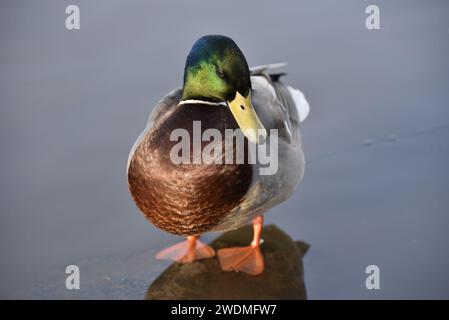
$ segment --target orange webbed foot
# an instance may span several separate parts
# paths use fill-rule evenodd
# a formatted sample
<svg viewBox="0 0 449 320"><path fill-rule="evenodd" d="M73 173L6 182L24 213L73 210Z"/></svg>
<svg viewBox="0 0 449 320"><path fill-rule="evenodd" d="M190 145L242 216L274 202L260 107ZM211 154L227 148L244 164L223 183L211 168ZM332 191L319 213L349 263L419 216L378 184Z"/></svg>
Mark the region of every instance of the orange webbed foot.
<svg viewBox="0 0 449 320"><path fill-rule="evenodd" d="M156 255L156 259L165 260L171 260L182 263L190 263L196 260L204 259L214 257L215 253L214 249L207 245L201 242L196 236L192 236L187 238L187 240L174 245L165 249L161 251Z"/></svg>
<svg viewBox="0 0 449 320"><path fill-rule="evenodd" d="M226 248L218 250L217 253L220 264L223 271L238 271L246 273L252 275L257 275L261 274L264 270L264 259L259 246L252 246L244 247Z"/></svg>
<svg viewBox="0 0 449 320"><path fill-rule="evenodd" d="M240 271L254 276L261 274L264 270L264 259L260 247L261 241L261 232L263 224L263 216L261 215L253 218L253 233L254 231L253 240L250 246L246 247L225 248L217 251L218 258L223 271Z"/></svg>

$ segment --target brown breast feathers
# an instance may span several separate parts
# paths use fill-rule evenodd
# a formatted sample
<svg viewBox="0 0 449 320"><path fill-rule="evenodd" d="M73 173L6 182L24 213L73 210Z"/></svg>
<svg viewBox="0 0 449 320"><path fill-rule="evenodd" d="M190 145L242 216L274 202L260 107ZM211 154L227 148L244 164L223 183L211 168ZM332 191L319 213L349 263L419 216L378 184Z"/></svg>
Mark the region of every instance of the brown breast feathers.
<svg viewBox="0 0 449 320"><path fill-rule="evenodd" d="M201 133L210 128L218 129L223 137L223 152L225 147L224 139L225 135L225 129L234 129L238 127L228 108L221 106L215 106L191 104L176 106L177 109L167 118L150 130L137 148L131 160L128 175L129 187L132 195L137 205L146 217L159 228L171 233L185 236L200 234L219 224L221 220L225 216L243 200L251 184L252 178L252 169L250 164L234 164L207 164L203 162L199 164L174 164L170 158L170 151L179 141L170 141L170 135L173 130L179 128L185 129L189 132L191 149L190 158L193 162L193 121L201 121ZM202 151L211 142L201 142ZM237 151L235 144L232 150L234 157ZM247 153L245 137L245 158Z"/></svg>

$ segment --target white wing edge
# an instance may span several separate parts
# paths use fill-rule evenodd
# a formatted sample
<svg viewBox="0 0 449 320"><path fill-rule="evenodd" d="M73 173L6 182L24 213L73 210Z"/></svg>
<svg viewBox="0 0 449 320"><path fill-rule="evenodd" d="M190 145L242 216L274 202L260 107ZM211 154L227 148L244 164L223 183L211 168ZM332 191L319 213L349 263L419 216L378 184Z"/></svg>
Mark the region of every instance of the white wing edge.
<svg viewBox="0 0 449 320"><path fill-rule="evenodd" d="M296 107L299 114L300 122L303 122L308 116L310 112L310 106L303 93L299 90L289 86L287 87L294 101Z"/></svg>

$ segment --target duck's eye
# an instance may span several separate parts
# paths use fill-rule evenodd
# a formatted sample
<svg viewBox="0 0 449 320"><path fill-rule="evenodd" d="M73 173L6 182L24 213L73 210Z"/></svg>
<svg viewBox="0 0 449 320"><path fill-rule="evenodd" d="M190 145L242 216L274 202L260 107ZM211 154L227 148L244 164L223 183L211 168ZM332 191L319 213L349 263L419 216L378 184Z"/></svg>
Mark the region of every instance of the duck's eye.
<svg viewBox="0 0 449 320"><path fill-rule="evenodd" d="M217 69L217 74L220 78L225 79L226 77L226 75L222 69L218 68Z"/></svg>

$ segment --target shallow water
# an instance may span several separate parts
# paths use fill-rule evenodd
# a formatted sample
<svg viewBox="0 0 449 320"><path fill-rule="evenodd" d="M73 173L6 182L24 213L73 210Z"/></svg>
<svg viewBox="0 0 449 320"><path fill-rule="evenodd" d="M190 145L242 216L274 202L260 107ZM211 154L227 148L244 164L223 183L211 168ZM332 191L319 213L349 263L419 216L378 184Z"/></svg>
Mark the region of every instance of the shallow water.
<svg viewBox="0 0 449 320"><path fill-rule="evenodd" d="M153 259L157 251L180 240L153 227L139 214L128 193L125 170L129 149L141 130L153 105L169 90L180 85L185 57L193 42L201 35L219 33L232 37L244 52L250 65L288 61L286 82L301 89L311 104L311 114L302 127L304 150L307 160L305 177L297 191L289 200L266 214L266 224L274 224L295 240L302 240L312 245L304 258L304 278L308 298L449 298L448 214L449 156L449 39L448 2L400 1L377 1L381 11L381 30L367 31L364 23L366 2L312 1L288 1L281 5L271 1L252 3L229 1L208 5L197 2L171 1L157 4L140 1L73 1L81 9L81 31L67 31L64 26L66 4L52 1L2 1L0 5L0 151L0 298L143 298L148 288L171 264ZM65 290L65 267L76 263L81 269L81 290ZM366 290L365 285L365 267L372 264L379 265L381 290ZM206 234L205 241L212 241L218 234Z"/></svg>

